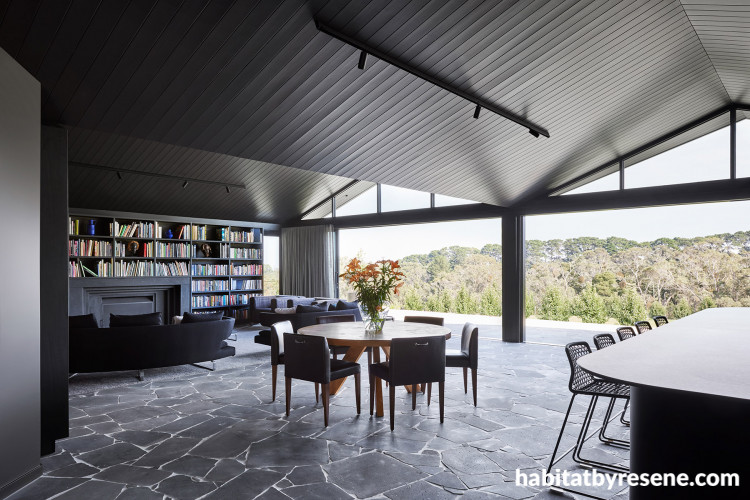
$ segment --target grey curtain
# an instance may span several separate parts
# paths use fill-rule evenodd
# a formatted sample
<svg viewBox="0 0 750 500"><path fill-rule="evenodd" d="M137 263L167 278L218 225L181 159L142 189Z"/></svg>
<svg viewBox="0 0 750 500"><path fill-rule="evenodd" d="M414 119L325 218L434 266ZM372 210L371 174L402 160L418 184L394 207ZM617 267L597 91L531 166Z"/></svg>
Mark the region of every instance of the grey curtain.
<svg viewBox="0 0 750 500"><path fill-rule="evenodd" d="M303 295L309 297L333 297L335 292L334 280L335 233L332 225L285 228L281 230L281 274L280 293L292 295Z"/></svg>

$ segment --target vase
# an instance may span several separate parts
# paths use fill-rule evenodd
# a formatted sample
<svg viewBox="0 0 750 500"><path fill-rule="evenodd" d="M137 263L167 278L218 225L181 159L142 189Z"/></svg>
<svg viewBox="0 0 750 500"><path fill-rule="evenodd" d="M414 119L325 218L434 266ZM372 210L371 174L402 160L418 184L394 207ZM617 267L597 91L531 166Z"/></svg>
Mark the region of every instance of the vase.
<svg viewBox="0 0 750 500"><path fill-rule="evenodd" d="M383 305L371 312L367 307L363 306L363 311L367 317L365 320L365 331L367 332L378 333L382 331L386 318L388 310L387 306Z"/></svg>
<svg viewBox="0 0 750 500"><path fill-rule="evenodd" d="M96 230L95 223L96 225L96 220L91 220L89 221L88 230L88 234L90 235L94 235L96 234Z"/></svg>

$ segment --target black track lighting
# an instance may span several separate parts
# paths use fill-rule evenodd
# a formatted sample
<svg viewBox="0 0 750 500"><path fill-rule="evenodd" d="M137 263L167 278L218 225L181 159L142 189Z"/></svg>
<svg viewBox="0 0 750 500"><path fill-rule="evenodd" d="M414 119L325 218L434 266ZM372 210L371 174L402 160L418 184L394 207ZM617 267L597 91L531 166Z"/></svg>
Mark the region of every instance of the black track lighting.
<svg viewBox="0 0 750 500"><path fill-rule="evenodd" d="M481 109L482 109L480 105L477 105L475 109L473 117L475 118L473 119L478 119L480 114Z"/></svg>
<svg viewBox="0 0 750 500"><path fill-rule="evenodd" d="M529 133L536 138L538 138L540 136L539 132L535 131L536 130L529 129Z"/></svg>
<svg viewBox="0 0 750 500"><path fill-rule="evenodd" d="M118 180L122 180L123 178L122 173L119 171L118 170L116 174L118 179Z"/></svg>
<svg viewBox="0 0 750 500"><path fill-rule="evenodd" d="M365 51L361 51L358 64L358 69L363 70L366 68L367 52Z"/></svg>
<svg viewBox="0 0 750 500"><path fill-rule="evenodd" d="M229 186L224 187L226 188L226 193L228 194L230 193L230 189Z"/></svg>
<svg viewBox="0 0 750 500"><path fill-rule="evenodd" d="M183 190L184 189L188 186L189 182L188 181L184 181L182 185Z"/></svg>

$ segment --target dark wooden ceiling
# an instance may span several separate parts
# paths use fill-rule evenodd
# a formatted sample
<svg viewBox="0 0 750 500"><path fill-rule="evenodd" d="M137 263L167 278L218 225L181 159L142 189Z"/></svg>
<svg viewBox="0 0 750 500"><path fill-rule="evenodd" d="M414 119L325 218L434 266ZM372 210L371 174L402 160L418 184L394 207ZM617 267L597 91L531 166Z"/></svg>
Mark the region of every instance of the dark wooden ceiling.
<svg viewBox="0 0 750 500"><path fill-rule="evenodd" d="M530 194L555 188L660 135L745 96L748 81L741 61L747 60L746 28L731 19L733 6L718 14L690 0L548 2L544 0L509 1L387 0L234 0L0 0L0 45L43 84L43 121L71 128L71 160L249 185L245 193L227 193L208 185L192 198L178 183L135 176L119 183L111 173L71 168L71 204L84 207L191 214L198 216L283 221L291 214L301 214L354 179L391 184L499 205L510 205ZM549 130L552 138L534 138L522 127L486 111L475 121L472 104L372 57L365 72L357 69L358 51L316 30L314 18L467 92L524 116ZM725 51L726 38L734 47Z"/></svg>

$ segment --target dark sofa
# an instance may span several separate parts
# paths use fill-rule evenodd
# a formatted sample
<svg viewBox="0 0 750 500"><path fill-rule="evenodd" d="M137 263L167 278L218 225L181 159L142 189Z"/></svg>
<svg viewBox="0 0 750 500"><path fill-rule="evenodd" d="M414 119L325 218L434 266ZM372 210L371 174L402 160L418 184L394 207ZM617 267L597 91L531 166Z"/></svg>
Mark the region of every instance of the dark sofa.
<svg viewBox="0 0 750 500"><path fill-rule="evenodd" d="M317 324L316 318L323 316L349 314L353 314L356 321L362 321L362 316L359 308L349 309L310 312L289 314L285 314L270 312L263 312L259 313L259 321L261 325L268 327L278 322L285 321L290 321L295 332L300 328ZM270 330L264 330L255 335L254 342L256 343L270 346Z"/></svg>
<svg viewBox="0 0 750 500"><path fill-rule="evenodd" d="M261 296L251 297L249 305L251 322L254 324L260 323L260 314L264 312L271 312L278 307L291 307L291 305L295 299L305 299L307 297L290 295L277 295L275 296Z"/></svg>
<svg viewBox="0 0 750 500"><path fill-rule="evenodd" d="M151 326L139 326L112 328L71 328L69 334L69 373L80 373L137 370L180 365L215 360L235 355L235 348L226 344L226 340L232 332L235 322L234 318L224 318L217 321Z"/></svg>

